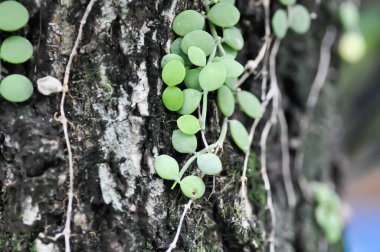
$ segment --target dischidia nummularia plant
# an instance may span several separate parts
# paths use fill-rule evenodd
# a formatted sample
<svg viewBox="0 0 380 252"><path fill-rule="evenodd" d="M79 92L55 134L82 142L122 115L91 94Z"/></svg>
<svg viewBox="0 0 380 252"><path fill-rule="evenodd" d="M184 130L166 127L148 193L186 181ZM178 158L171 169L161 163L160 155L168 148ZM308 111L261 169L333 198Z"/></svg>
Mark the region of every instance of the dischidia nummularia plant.
<svg viewBox="0 0 380 252"><path fill-rule="evenodd" d="M25 76L18 74L12 74L2 79L1 72L1 61L0 63L0 95L6 100L12 102L23 102L29 99L33 93L33 86L31 81ZM28 40L20 36L10 36L0 43L0 60L12 64L22 64L29 60L33 54L33 46ZM16 1L5 1L0 3L0 31L9 32L17 31L22 28L28 23L29 17L28 10L21 4Z"/></svg>

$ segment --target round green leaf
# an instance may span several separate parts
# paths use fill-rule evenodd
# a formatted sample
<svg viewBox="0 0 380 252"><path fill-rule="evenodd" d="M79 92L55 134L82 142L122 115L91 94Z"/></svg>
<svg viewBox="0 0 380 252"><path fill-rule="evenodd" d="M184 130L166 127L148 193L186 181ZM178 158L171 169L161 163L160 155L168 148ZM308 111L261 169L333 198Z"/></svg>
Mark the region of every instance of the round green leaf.
<svg viewBox="0 0 380 252"><path fill-rule="evenodd" d="M176 54L168 54L164 56L161 61L161 66L163 69L165 65L169 62L173 60L175 60L179 61L183 64L185 63L183 58L180 56Z"/></svg>
<svg viewBox="0 0 380 252"><path fill-rule="evenodd" d="M217 51L217 56L221 56L221 57L225 56L229 56L230 58L235 59L237 56L238 52L228 45L226 43L222 43L222 46L224 50L225 54L224 56L223 54L219 49L219 47Z"/></svg>
<svg viewBox="0 0 380 252"><path fill-rule="evenodd" d="M337 213L331 213L328 215L324 217L327 219L326 224L325 230L326 236L327 241L331 244L333 244L337 243L340 239L342 234L342 230L343 226L341 218Z"/></svg>
<svg viewBox="0 0 380 252"><path fill-rule="evenodd" d="M345 29L350 30L354 30L358 26L360 17L357 6L352 2L351 1L347 1L340 4L340 17Z"/></svg>
<svg viewBox="0 0 380 252"><path fill-rule="evenodd" d="M158 175L162 178L168 180L174 180L178 179L179 173L179 166L176 160L173 158L167 155L159 155L154 161L154 163L155 169Z"/></svg>
<svg viewBox="0 0 380 252"><path fill-rule="evenodd" d="M231 27L223 30L223 42L224 42L228 45L235 50L240 50L243 48L244 44L244 39L239 29L235 27Z"/></svg>
<svg viewBox="0 0 380 252"><path fill-rule="evenodd" d="M182 115L177 121L177 125L180 130L184 133L188 135L193 135L197 133L200 129L200 125L198 119L192 115Z"/></svg>
<svg viewBox="0 0 380 252"><path fill-rule="evenodd" d="M218 26L223 27L231 27L237 24L240 18L240 13L238 9L234 6L230 4L226 3L218 3L213 6L209 11L207 15L208 19L213 23Z"/></svg>
<svg viewBox="0 0 380 252"><path fill-rule="evenodd" d="M273 31L277 38L281 39L284 38L287 32L288 28L288 21L287 14L285 10L280 9L278 10L277 10L273 16L272 21L272 25Z"/></svg>
<svg viewBox="0 0 380 252"><path fill-rule="evenodd" d="M177 111L181 109L184 103L184 95L182 91L177 87L167 87L163 93L162 98L164 105L168 110L173 111Z"/></svg>
<svg viewBox="0 0 380 252"><path fill-rule="evenodd" d="M191 46L188 51L188 56L189 58L192 63L193 64L197 66L205 66L206 64L206 56L202 49L199 48L195 46Z"/></svg>
<svg viewBox="0 0 380 252"><path fill-rule="evenodd" d="M250 146L249 145L249 136L247 131L243 124L239 121L235 120L231 120L230 122L229 120L229 126L231 135L235 143L243 152L247 152Z"/></svg>
<svg viewBox="0 0 380 252"><path fill-rule="evenodd" d="M5 61L14 64L20 64L25 62L31 58L33 54L33 45L26 39L20 36L11 36L4 40L1 46L0 51L0 57Z"/></svg>
<svg viewBox="0 0 380 252"><path fill-rule="evenodd" d="M297 0L279 0L281 4L282 3L284 5L294 5L296 1Z"/></svg>
<svg viewBox="0 0 380 252"><path fill-rule="evenodd" d="M205 185L202 179L197 176L188 176L181 180L180 185L182 191L185 196L192 199L197 199L203 196L203 195L205 191Z"/></svg>
<svg viewBox="0 0 380 252"><path fill-rule="evenodd" d="M227 56L224 57L218 61L219 63L223 64L226 70L226 77L229 78L239 77L244 71L244 67L238 62L231 58Z"/></svg>
<svg viewBox="0 0 380 252"><path fill-rule="evenodd" d="M232 90L233 90L237 89L235 87L235 85L238 80L238 78L234 77L236 78L227 78L225 82L226 86Z"/></svg>
<svg viewBox="0 0 380 252"><path fill-rule="evenodd" d="M8 101L13 102L23 102L27 100L32 96L33 92L33 86L30 80L24 76L22 75L17 74L13 74L6 77L1 81L0 86L0 93L2 97Z"/></svg>
<svg viewBox="0 0 380 252"><path fill-rule="evenodd" d="M180 84L184 79L186 74L186 70L184 66L180 61L176 60L171 60L173 61L168 62L163 69L162 74L162 78L167 85L170 86L174 86Z"/></svg>
<svg viewBox="0 0 380 252"><path fill-rule="evenodd" d="M237 93L237 99L241 109L243 110L243 112L249 116L254 119L261 118L263 114L264 111L262 106L259 100L256 96L251 93L247 91L241 91Z"/></svg>
<svg viewBox="0 0 380 252"><path fill-rule="evenodd" d="M1 3L0 4L0 30L7 31L15 31L25 26L27 23L29 19L29 14L27 9L21 4L15 1L5 1Z"/></svg>
<svg viewBox="0 0 380 252"><path fill-rule="evenodd" d="M309 29L311 24L311 20L309 12L303 5L295 5L292 9L292 14L291 22L290 26L293 31L299 34L301 34L306 33Z"/></svg>
<svg viewBox="0 0 380 252"><path fill-rule="evenodd" d="M202 89L199 82L200 69L191 69L187 71L186 74L184 82L186 86L186 87L194 89L201 91Z"/></svg>
<svg viewBox="0 0 380 252"><path fill-rule="evenodd" d="M365 55L366 51L366 45L365 41L363 37L360 33L356 31L352 31L352 32L345 33L341 38L339 44L339 53L342 58L342 59L351 64L356 63L362 60Z"/></svg>
<svg viewBox="0 0 380 252"><path fill-rule="evenodd" d="M184 36L188 33L195 30L201 30L204 28L205 24L205 20L203 16L199 13L197 11L191 10L186 10L177 15L173 22L173 31L178 35L183 37Z"/></svg>
<svg viewBox="0 0 380 252"><path fill-rule="evenodd" d="M202 89L208 91L212 91L216 90L222 86L226 79L227 75L225 67L222 64L218 63L210 63L203 68L200 73L199 78L200 85Z"/></svg>
<svg viewBox="0 0 380 252"><path fill-rule="evenodd" d="M187 135L183 133L179 130L175 130L172 135L172 144L175 150L180 153L193 153L196 151L197 147L197 138L193 135Z"/></svg>
<svg viewBox="0 0 380 252"><path fill-rule="evenodd" d="M222 169L222 165L221 161L217 155L210 153L206 153L208 154L202 154L197 157L197 163L198 167L204 174L209 175L216 175L220 173Z"/></svg>
<svg viewBox="0 0 380 252"><path fill-rule="evenodd" d="M170 51L172 54L176 54L180 56L184 61L185 62L184 65L186 66L190 66L191 64L190 60L189 60L187 55L183 52L181 48L182 38L178 38L174 40L171 45Z"/></svg>
<svg viewBox="0 0 380 252"><path fill-rule="evenodd" d="M218 89L217 98L218 106L224 116L227 117L231 116L233 114L235 107L235 100L231 90L226 86L224 85Z"/></svg>
<svg viewBox="0 0 380 252"><path fill-rule="evenodd" d="M206 55L206 56L210 55L212 51L215 46L215 42L213 38L208 32L201 30L196 30L187 34L183 39L181 43L181 48L183 52L187 53L190 47L193 46L199 47Z"/></svg>
<svg viewBox="0 0 380 252"><path fill-rule="evenodd" d="M191 114L196 110L200 103L202 97L202 93L197 90L189 88L190 89L186 89L183 91L184 97L184 102L182 107L178 112L183 115Z"/></svg>

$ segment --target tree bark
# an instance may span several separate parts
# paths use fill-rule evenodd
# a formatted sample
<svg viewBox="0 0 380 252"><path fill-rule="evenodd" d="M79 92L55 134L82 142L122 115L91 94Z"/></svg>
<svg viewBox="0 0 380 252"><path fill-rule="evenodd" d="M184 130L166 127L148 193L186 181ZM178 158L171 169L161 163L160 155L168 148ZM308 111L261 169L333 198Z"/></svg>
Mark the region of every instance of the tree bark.
<svg viewBox="0 0 380 252"><path fill-rule="evenodd" d="M178 189L170 190L170 183L165 182L154 173L153 160L157 154L171 154L183 162L187 156L175 154L170 141L172 131L176 128L176 115L165 110L160 99L163 88L159 60L167 53L172 40L171 23L176 14L185 9L202 9L201 1L181 0L168 1L98 0L84 28L84 35L78 55L75 59L69 84L70 90L65 108L70 124L70 137L74 155L75 181L75 194L71 242L73 251L165 251L174 237L185 200ZM64 242L62 238L55 241L51 238L63 230L66 212L68 171L67 152L60 123L54 120L54 114L59 111L60 95L44 96L36 91L30 101L16 105L0 100L0 179L2 188L0 202L0 251L64 251ZM305 154L305 162L302 171L308 180L335 184L340 181L341 173L339 168L337 130L334 89L333 83L339 62L333 57L329 78L311 117L309 132L304 139L299 139L299 120L303 113L307 96L318 66L321 41L328 25L336 25L336 15L339 1L324 1L320 7L308 2L310 11L316 9L318 16L313 22L311 31L302 36L290 34L282 43L277 62L279 83L283 94L283 105L289 127L290 142L300 142ZM270 229L270 216L265 204L266 195L260 173L259 159L253 157L250 162L249 185L249 196L254 209L255 229L242 228L238 200L243 154L228 139L221 156L224 167L222 174L216 177L216 193L207 199L212 187L212 178L206 178L207 190L204 198L195 202L186 218L176 251L268 251L266 236ZM67 61L76 36L79 23L88 1L60 0L24 1L31 15L28 28L23 31L36 47L33 60L21 67L3 65L7 71L23 73L33 80L49 75L62 79ZM303 198L293 170L292 181L296 187L297 204L295 209L288 209L282 181L279 127L276 123L271 130L268 141L268 169L277 219L275 243L277 252L340 251L341 245L328 246L313 218L314 203ZM260 2L239 0L237 5L242 14L240 24L247 44L238 59L243 64L257 56L264 34L264 12ZM221 120L215 102L211 102L209 109L210 141L217 139ZM262 80L251 77L243 86L260 96ZM257 158L260 153L259 138L264 124L260 124L253 145ZM292 169L296 146L290 145ZM276 1L272 1L271 12L278 7ZM238 115L248 125L252 122ZM262 121L268 120L269 114Z"/></svg>

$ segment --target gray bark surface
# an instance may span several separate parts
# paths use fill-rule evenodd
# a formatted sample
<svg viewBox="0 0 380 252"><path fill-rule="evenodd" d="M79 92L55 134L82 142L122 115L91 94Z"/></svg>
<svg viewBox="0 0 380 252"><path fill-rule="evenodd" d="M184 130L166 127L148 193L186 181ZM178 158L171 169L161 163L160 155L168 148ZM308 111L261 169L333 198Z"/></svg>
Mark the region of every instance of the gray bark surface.
<svg viewBox="0 0 380 252"><path fill-rule="evenodd" d="M161 101L162 84L159 62L168 49L173 38L171 23L176 14L187 8L201 9L201 2L186 0L143 0L98 0L88 20L78 55L74 61L70 83L70 90L65 109L70 123L70 136L74 154L75 174L75 194L71 243L73 251L107 251L112 252L135 251L164 251L173 239L183 207L187 201L178 189L170 190L170 183L165 182L155 174L153 164L154 155L170 154L183 161L187 158L175 153L171 146L170 135L176 127L176 115L165 110ZM0 251L65 251L63 238L56 241L50 239L64 228L68 169L66 148L60 123L54 120L54 114L59 111L60 95L44 96L36 91L29 102L15 105L0 99ZM266 234L270 217L265 204L265 194L258 161L250 162L249 195L254 208L255 230L246 230L241 225L241 213L237 210L237 204L243 155L228 139L221 157L225 170L216 180L216 193L207 200L212 187L212 178L206 178L207 189L206 196L193 205L182 229L177 251L267 251ZM2 65L7 71L24 73L34 80L51 74L61 80L87 1L62 0L23 1L32 15L28 28L22 31L36 47L33 60L22 66ZM289 126L290 141L296 139L299 134L299 121L311 83L317 70L321 40L328 24L337 22L336 13L339 1L323 1L310 32L303 36L289 35L282 44L278 58L278 76L284 99L283 104ZM313 217L314 204L304 200L296 185L298 204L294 210L288 209L282 181L279 128L276 124L271 131L268 143L268 172L272 186L277 219L276 234L276 251L288 252L340 251L341 245L327 247ZM308 180L337 183L341 175L335 153L337 148L334 134L338 129L335 120L335 99L331 75L312 116L312 121L307 138L301 142L305 157L303 170ZM239 56L241 64L256 57L264 34L264 21L263 8L254 1L240 1L236 4L242 13L241 26L247 44ZM213 101L209 107L210 115L208 136L211 142L217 138L221 118L217 111L216 105ZM243 87L260 95L261 81L251 78ZM260 124L254 143L256 157L260 152L258 138L264 125ZM336 72L337 61L333 60L331 72ZM292 162L294 157L294 147L291 151ZM310 3L309 9L314 9L314 3ZM272 11L277 3L271 6Z"/></svg>

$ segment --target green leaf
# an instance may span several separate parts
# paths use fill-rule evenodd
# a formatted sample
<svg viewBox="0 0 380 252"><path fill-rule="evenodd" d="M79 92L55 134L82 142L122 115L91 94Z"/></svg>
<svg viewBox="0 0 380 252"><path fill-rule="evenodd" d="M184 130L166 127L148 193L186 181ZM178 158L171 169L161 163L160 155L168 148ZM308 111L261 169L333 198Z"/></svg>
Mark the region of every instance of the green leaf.
<svg viewBox="0 0 380 252"><path fill-rule="evenodd" d="M254 119L261 118L263 114L264 110L259 100L256 96L251 93L247 91L241 91L237 93L237 99L241 109L243 110L243 112L249 116Z"/></svg>
<svg viewBox="0 0 380 252"><path fill-rule="evenodd" d="M352 31L350 32L344 33L340 40L339 45L339 53L342 59L347 62L352 64L357 63L363 59L366 53L366 43L362 35L357 31Z"/></svg>
<svg viewBox="0 0 380 252"><path fill-rule="evenodd" d="M282 3L284 5L294 5L296 1L297 0L279 0L281 4Z"/></svg>
<svg viewBox="0 0 380 252"><path fill-rule="evenodd" d="M184 79L186 74L186 70L184 66L180 61L176 60L171 60L173 61L168 62L163 69L162 74L162 78L165 83L169 86L174 86L180 84Z"/></svg>
<svg viewBox="0 0 380 252"><path fill-rule="evenodd" d="M193 135L187 135L183 133L179 130L175 130L172 135L172 144L175 150L180 153L193 153L196 151L197 147L197 138Z"/></svg>
<svg viewBox="0 0 380 252"><path fill-rule="evenodd" d="M236 78L227 78L225 82L226 86L230 88L231 90L235 90L235 88L236 90L235 85L238 80L238 78L234 77Z"/></svg>
<svg viewBox="0 0 380 252"><path fill-rule="evenodd" d="M196 30L201 30L204 28L205 24L205 19L201 14L196 11L192 10L186 10L177 15L173 22L173 29L176 34L183 37L184 36L190 32Z"/></svg>
<svg viewBox="0 0 380 252"><path fill-rule="evenodd" d="M307 32L309 29L311 24L311 20L309 12L303 5L296 5L291 8L292 14L291 22L290 26L293 31L299 34L303 34Z"/></svg>
<svg viewBox="0 0 380 252"><path fill-rule="evenodd" d="M175 60L179 61L183 64L185 64L184 59L180 56L176 54L168 54L164 56L161 61L161 66L163 69L165 65L169 62L173 60Z"/></svg>
<svg viewBox="0 0 380 252"><path fill-rule="evenodd" d="M184 103L184 95L182 91L177 87L167 87L163 93L162 98L164 105L168 110L173 111L177 111L181 109Z"/></svg>
<svg viewBox="0 0 380 252"><path fill-rule="evenodd" d="M233 114L235 107L235 100L232 91L226 86L224 85L218 89L217 98L218 106L222 113L225 117L229 117Z"/></svg>
<svg viewBox="0 0 380 252"><path fill-rule="evenodd" d="M0 55L3 60L10 63L15 64L20 64L25 62L31 58L33 54L33 47L31 43L26 39L22 37L18 36L11 36L4 40L1 46L0 51Z"/></svg>
<svg viewBox="0 0 380 252"><path fill-rule="evenodd" d="M244 44L244 39L239 29L235 27L231 27L223 30L223 41L233 49L236 50L240 50L243 48Z"/></svg>
<svg viewBox="0 0 380 252"><path fill-rule="evenodd" d="M189 60L187 55L183 52L181 48L182 38L178 38L174 40L171 45L170 51L172 54L176 54L183 58L184 62L185 62L184 65L186 66L190 66L191 64L190 60Z"/></svg>
<svg viewBox="0 0 380 252"><path fill-rule="evenodd" d="M176 160L173 158L167 155L159 155L154 161L154 163L155 169L158 175L162 178L168 180L174 180L178 179L179 173L179 166Z"/></svg>
<svg viewBox="0 0 380 252"><path fill-rule="evenodd" d="M187 53L190 47L193 46L199 47L206 55L206 56L210 55L212 51L215 46L215 42L213 38L208 32L201 30L196 30L187 34L183 39L181 43L181 48L183 52Z"/></svg>
<svg viewBox="0 0 380 252"><path fill-rule="evenodd" d="M234 5L235 4L235 0L219 0L220 3L226 3Z"/></svg>
<svg viewBox="0 0 380 252"><path fill-rule="evenodd" d="M231 58L235 59L237 56L238 52L232 48L228 45L224 43L222 43L222 46L226 55L225 56L229 56ZM223 54L219 49L219 47L217 51L217 56L222 56L220 57L224 56Z"/></svg>
<svg viewBox="0 0 380 252"><path fill-rule="evenodd" d="M202 154L197 157L197 163L198 167L204 174L209 175L215 175L219 174L222 170L222 165L221 161L217 155L210 153L206 153L208 154Z"/></svg>
<svg viewBox="0 0 380 252"><path fill-rule="evenodd" d="M25 26L28 22L29 18L29 14L27 9L21 4L15 1L5 1L1 3L0 4L0 30L7 31L15 31Z"/></svg>
<svg viewBox="0 0 380 252"><path fill-rule="evenodd" d="M202 93L197 90L189 88L190 89L186 89L183 91L184 97L184 103L182 107L178 112L183 115L191 114L196 110L200 103L202 97Z"/></svg>
<svg viewBox="0 0 380 252"><path fill-rule="evenodd" d="M218 26L223 27L231 27L235 25L239 22L240 17L240 13L238 9L234 6L230 4L226 3L218 3L213 6L209 11L207 15L208 19L213 23Z"/></svg>
<svg viewBox="0 0 380 252"><path fill-rule="evenodd" d="M326 220L326 224L327 224L325 228L326 237L327 241L331 244L335 244L336 243L340 240L342 233L343 225L341 217L336 212L334 213L329 215L324 218L328 219Z"/></svg>
<svg viewBox="0 0 380 252"><path fill-rule="evenodd" d="M200 129L200 125L198 119L192 115L182 115L177 121L177 125L180 130L184 133L188 135L193 135L197 133Z"/></svg>
<svg viewBox="0 0 380 252"><path fill-rule="evenodd" d="M192 199L197 199L203 196L203 195L205 191L205 185L202 179L197 176L188 176L181 180L180 185L182 191L185 196Z"/></svg>
<svg viewBox="0 0 380 252"><path fill-rule="evenodd" d="M354 3L350 1L347 1L340 4L340 17L343 24L346 30L354 30L358 27L360 19L360 15L357 7Z"/></svg>
<svg viewBox="0 0 380 252"><path fill-rule="evenodd" d="M30 80L24 76L22 75L17 74L13 74L6 77L1 81L0 86L0 93L2 97L8 101L13 102L23 102L27 100L32 96L33 92L33 86Z"/></svg>
<svg viewBox="0 0 380 252"><path fill-rule="evenodd" d="M190 60L194 65L199 66L205 66L206 64L206 56L202 49L199 49L201 48L195 46L191 46L188 51L188 56Z"/></svg>
<svg viewBox="0 0 380 252"><path fill-rule="evenodd" d="M231 120L230 119L229 124L231 135L236 145L245 153L247 152L250 146L249 145L249 136L247 131L243 124L239 121L235 120Z"/></svg>
<svg viewBox="0 0 380 252"><path fill-rule="evenodd" d="M272 21L272 25L273 31L277 38L281 39L284 38L287 32L288 28L288 21L287 14L285 10L280 9L278 10L277 10L273 16Z"/></svg>
<svg viewBox="0 0 380 252"><path fill-rule="evenodd" d="M201 91L202 89L199 82L199 75L201 70L199 69L191 69L187 71L186 74L184 82L186 86L186 87L194 89Z"/></svg>
<svg viewBox="0 0 380 252"><path fill-rule="evenodd" d="M201 70L199 77L200 86L201 86L203 90L209 91L213 91L218 89L222 86L226 79L227 74L225 68L222 64L218 63L211 63L207 65Z"/></svg>
<svg viewBox="0 0 380 252"><path fill-rule="evenodd" d="M226 77L229 78L235 78L240 76L244 71L244 67L238 62L231 58L227 56L223 57L218 61L218 62L222 64L225 67L226 71Z"/></svg>

